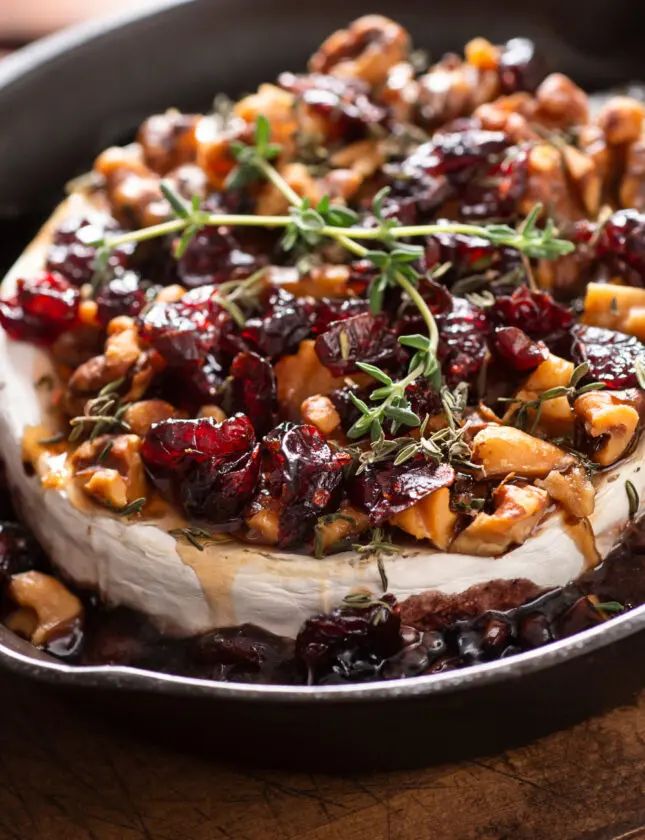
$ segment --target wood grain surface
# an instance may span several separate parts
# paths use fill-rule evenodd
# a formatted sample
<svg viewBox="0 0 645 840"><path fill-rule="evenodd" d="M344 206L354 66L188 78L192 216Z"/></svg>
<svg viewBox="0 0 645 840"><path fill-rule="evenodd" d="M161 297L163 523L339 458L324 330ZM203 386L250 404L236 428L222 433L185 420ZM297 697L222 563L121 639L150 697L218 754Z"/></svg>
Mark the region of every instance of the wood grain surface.
<svg viewBox="0 0 645 840"><path fill-rule="evenodd" d="M234 840L426 840L553 838L557 840L634 840L645 837L645 692L637 706L620 709L512 752L419 770L341 776L261 770L247 766L232 766L139 740L91 713L81 715L39 686L2 673L0 683L0 838L49 840L208 840L225 837Z"/></svg>

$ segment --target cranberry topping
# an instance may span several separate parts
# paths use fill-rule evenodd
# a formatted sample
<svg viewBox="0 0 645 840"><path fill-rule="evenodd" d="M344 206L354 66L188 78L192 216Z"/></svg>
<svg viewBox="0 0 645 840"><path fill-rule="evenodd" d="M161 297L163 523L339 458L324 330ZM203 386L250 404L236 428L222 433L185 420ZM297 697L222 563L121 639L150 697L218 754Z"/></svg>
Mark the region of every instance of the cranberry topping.
<svg viewBox="0 0 645 840"><path fill-rule="evenodd" d="M350 455L332 449L314 426L283 423L271 431L263 440L265 478L268 489L272 496L280 502L280 524L279 545L286 546L301 543L309 537L317 517L324 513L335 501L343 476L343 469L352 460Z"/></svg>
<svg viewBox="0 0 645 840"><path fill-rule="evenodd" d="M47 269L62 274L72 285L79 286L92 281L95 269L96 248L90 243L100 241L107 232L116 233L118 229L117 223L113 220L102 222L100 227L84 218L72 218L65 221L55 230L47 256ZM111 250L107 267L114 269L126 266L132 246Z"/></svg>
<svg viewBox="0 0 645 840"><path fill-rule="evenodd" d="M358 371L357 361L382 366L387 366L400 361L402 354L395 331L387 328L388 318L384 315L376 315L366 312L331 324L328 329L317 338L315 344L316 353L321 362L336 376L341 376Z"/></svg>
<svg viewBox="0 0 645 840"><path fill-rule="evenodd" d="M235 517L249 500L255 491L260 469L260 452L250 420L243 415L237 415L218 423L210 418L187 420L168 420L154 424L145 436L141 449L141 455L145 465L156 484L166 493L174 490L188 515L217 523L227 522Z"/></svg>
<svg viewBox="0 0 645 840"><path fill-rule="evenodd" d="M209 284L216 285L232 279L242 279L249 276L264 264L266 260L260 260L258 256L243 249L237 237L227 228L205 227L193 238L177 265L177 275L180 283L189 289Z"/></svg>
<svg viewBox="0 0 645 840"><path fill-rule="evenodd" d="M395 653L402 646L399 610L393 595L384 595L382 599L366 604L362 609L349 605L336 608L329 613L316 616L306 621L296 638L296 657L303 664L312 679L322 683L376 678L385 658Z"/></svg>
<svg viewBox="0 0 645 840"><path fill-rule="evenodd" d="M608 389L619 389L637 386L638 382L635 371L635 361L645 355L645 346L638 338L608 329L577 324L573 329L574 338L572 350L575 361L579 363L587 362L590 368L587 379L603 382Z"/></svg>
<svg viewBox="0 0 645 840"><path fill-rule="evenodd" d="M596 251L599 257L617 258L621 260L640 275L641 282L645 284L645 214L634 210L620 210L612 215L604 224L599 234L596 246Z"/></svg>
<svg viewBox="0 0 645 840"><path fill-rule="evenodd" d="M275 357L297 350L298 344L311 334L316 315L316 301L312 298L298 298L279 288L269 299L268 306L262 317L248 319L241 335L250 345L264 356Z"/></svg>
<svg viewBox="0 0 645 840"><path fill-rule="evenodd" d="M214 289L210 286L205 286L186 294L179 301L156 303L151 306L140 319L141 334L164 358L171 365L181 365L203 361L207 354L214 346L217 335L215 323L220 310L211 300Z"/></svg>
<svg viewBox="0 0 645 840"><path fill-rule="evenodd" d="M140 286L140 276L133 271L119 272L111 279L100 287L97 292L95 298L98 308L98 316L101 323L105 325L113 318L121 315L136 316L141 312L145 303L145 292Z"/></svg>
<svg viewBox="0 0 645 840"><path fill-rule="evenodd" d="M502 88L505 94L509 94L521 91L534 92L545 77L547 72L546 63L532 40L525 38L515 38L508 41L501 51L499 63L499 75Z"/></svg>
<svg viewBox="0 0 645 840"><path fill-rule="evenodd" d="M524 372L536 368L548 355L548 350L544 342L531 340L524 331L516 327L499 327L495 330L494 339L494 346L498 355L517 372Z"/></svg>
<svg viewBox="0 0 645 840"><path fill-rule="evenodd" d="M392 461L374 463L367 466L362 472L351 479L348 489L352 501L367 512L373 525L377 525L383 522L393 514L406 509L441 487L450 486L454 479L454 470L447 464L438 465L420 456L395 467Z"/></svg>
<svg viewBox="0 0 645 840"><path fill-rule="evenodd" d="M439 339L438 354L444 375L449 386L454 387L461 382L472 382L483 365L488 352L488 343L489 325L484 311L463 298L454 298L452 309L445 313L435 316L439 331Z"/></svg>
<svg viewBox="0 0 645 840"><path fill-rule="evenodd" d="M249 352L239 353L234 359L230 369L230 374L232 378L232 389L235 408L247 415L253 424L256 433L259 437L275 426L277 405L275 376L270 362L257 354Z"/></svg>
<svg viewBox="0 0 645 840"><path fill-rule="evenodd" d="M487 131L475 128L462 131L436 133L430 141L420 146L405 162L404 170L410 173L421 171L434 176L445 175L452 179L458 179L471 173L474 167L489 163L503 154L509 145L509 140L503 132Z"/></svg>
<svg viewBox="0 0 645 840"><path fill-rule="evenodd" d="M369 97L369 87L358 79L346 79L335 76L313 73L301 75L286 72L279 75L279 83L281 87L297 95L305 105L325 120L329 139L350 139L364 134L368 126L384 123L388 112L381 106L374 103Z"/></svg>
<svg viewBox="0 0 645 840"><path fill-rule="evenodd" d="M569 330L574 322L574 316L569 308L556 302L548 292L531 290L525 286L521 286L510 295L498 296L490 311L490 316L494 323L505 326L513 326L522 330L532 339L544 339L548 343L554 338Z"/></svg>
<svg viewBox="0 0 645 840"><path fill-rule="evenodd" d="M7 300L0 300L0 324L13 339L47 343L55 341L61 333L72 328L76 320L80 296L78 290L61 275L54 272L44 272L31 278L17 281L16 295Z"/></svg>

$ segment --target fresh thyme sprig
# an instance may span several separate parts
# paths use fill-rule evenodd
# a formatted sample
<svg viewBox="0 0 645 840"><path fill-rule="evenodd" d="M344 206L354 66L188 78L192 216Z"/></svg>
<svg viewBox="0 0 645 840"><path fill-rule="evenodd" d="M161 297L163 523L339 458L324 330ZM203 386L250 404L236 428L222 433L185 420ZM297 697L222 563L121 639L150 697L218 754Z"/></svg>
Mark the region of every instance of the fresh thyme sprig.
<svg viewBox="0 0 645 840"><path fill-rule="evenodd" d="M546 390L532 400L523 400L516 397L512 398L501 397L499 401L508 403L512 406L516 407L510 419L509 424L523 429L527 427L531 411L535 412L528 431L533 435L539 425L544 404L549 401L557 398L564 397L571 401L590 391L601 390L605 388L605 383L599 382L594 382L578 387L578 383L590 372L590 365L585 362L575 368L567 386L556 386Z"/></svg>
<svg viewBox="0 0 645 840"><path fill-rule="evenodd" d="M383 562L383 557L402 553L402 548L394 544L391 539L381 527L373 528L370 535L370 542L366 544L354 544L352 549L365 558L375 557L383 591L386 592L388 588L388 581Z"/></svg>
<svg viewBox="0 0 645 840"><path fill-rule="evenodd" d="M89 439L93 440L103 434L118 431L129 431L130 427L123 417L130 403L123 403L117 392L124 382L124 378L120 378L109 383L100 390L97 396L86 403L85 414L75 417L70 420L71 431L68 439L73 442L78 440L89 431Z"/></svg>

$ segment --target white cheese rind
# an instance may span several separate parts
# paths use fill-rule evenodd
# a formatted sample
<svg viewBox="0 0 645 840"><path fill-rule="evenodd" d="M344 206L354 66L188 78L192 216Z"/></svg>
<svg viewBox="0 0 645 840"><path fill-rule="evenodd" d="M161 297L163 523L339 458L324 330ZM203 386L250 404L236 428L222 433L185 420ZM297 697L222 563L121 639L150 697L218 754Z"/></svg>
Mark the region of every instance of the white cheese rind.
<svg viewBox="0 0 645 840"><path fill-rule="evenodd" d="M350 552L318 560L309 556L231 543L207 546L203 552L179 544L158 525L129 522L95 508L86 511L73 505L64 489L43 489L37 477L27 477L21 461L21 442L26 426L42 424L47 415L46 396L34 383L51 368L47 354L30 344L12 341L0 330L0 453L24 517L61 571L78 584L97 588L107 602L126 605L150 615L165 632L181 635L193 634L216 627L251 622L280 635L294 636L302 622L312 614L332 608L351 590L366 588L377 594L382 589L377 564ZM421 546L384 559L390 591L401 599L429 589L453 594L494 579L527 578L542 587L563 585L584 570L586 561L558 512L549 516L523 545L499 557L482 557L433 551ZM645 470L641 469L645 447L643 440L630 458L602 477L591 522L599 552L603 557L618 538L628 519L629 507L624 482L631 479L641 499L645 499ZM51 229L51 221L6 278L2 293L9 294L18 276L39 270ZM77 194L60 207L53 220L56 224L67 214L88 211L86 200Z"/></svg>

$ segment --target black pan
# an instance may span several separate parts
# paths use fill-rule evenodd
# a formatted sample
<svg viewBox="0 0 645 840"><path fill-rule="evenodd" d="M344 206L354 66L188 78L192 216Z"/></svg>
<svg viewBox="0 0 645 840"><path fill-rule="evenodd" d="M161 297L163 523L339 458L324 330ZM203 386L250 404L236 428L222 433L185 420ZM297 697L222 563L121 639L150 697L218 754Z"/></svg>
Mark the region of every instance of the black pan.
<svg viewBox="0 0 645 840"><path fill-rule="evenodd" d="M642 53L645 19L631 0L510 4L508 0L378 3L329 0L315 7L291 0L167 0L152 13L127 15L109 23L91 23L36 44L0 64L0 262L6 264L26 243L37 219L46 215L61 195L64 181L87 168L100 148L128 138L143 116L168 106L205 109L216 91L241 94L286 68L298 69L325 34L363 12L391 13L410 29L417 44L436 54L456 48L478 33L498 42L522 33L540 41L554 68L567 72L588 89L601 89L645 77ZM644 685L645 606L601 626L515 658L430 677L388 683L319 688L236 685L186 679L121 667L72 668L56 662L0 627L0 665L68 693L79 708L117 714L134 727L218 753L273 764L289 762L306 766L367 767L422 763L505 747L570 723L613 704L629 702Z"/></svg>

